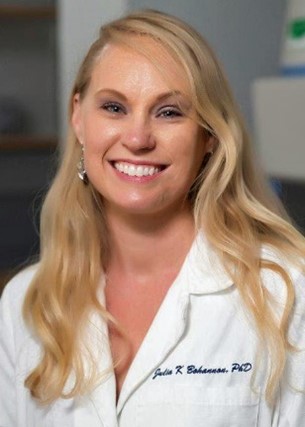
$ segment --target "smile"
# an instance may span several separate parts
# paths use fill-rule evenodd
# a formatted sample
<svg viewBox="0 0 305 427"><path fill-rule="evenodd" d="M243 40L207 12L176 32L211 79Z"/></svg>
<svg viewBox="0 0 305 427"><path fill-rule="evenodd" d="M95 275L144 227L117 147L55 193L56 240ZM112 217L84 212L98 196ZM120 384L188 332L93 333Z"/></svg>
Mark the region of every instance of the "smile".
<svg viewBox="0 0 305 427"><path fill-rule="evenodd" d="M129 176L143 177L144 176L152 176L160 172L163 168L160 166L143 165L139 165L122 162L114 162L114 167L120 172Z"/></svg>

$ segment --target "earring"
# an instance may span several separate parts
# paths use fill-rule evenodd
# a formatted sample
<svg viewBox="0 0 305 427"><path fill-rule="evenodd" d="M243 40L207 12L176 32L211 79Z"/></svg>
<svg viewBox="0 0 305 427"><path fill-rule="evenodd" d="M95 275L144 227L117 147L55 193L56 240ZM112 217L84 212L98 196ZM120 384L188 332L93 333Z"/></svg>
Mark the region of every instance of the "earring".
<svg viewBox="0 0 305 427"><path fill-rule="evenodd" d="M88 183L88 177L85 169L84 158L84 148L82 145L82 150L81 157L77 165L78 176L83 182L86 186Z"/></svg>

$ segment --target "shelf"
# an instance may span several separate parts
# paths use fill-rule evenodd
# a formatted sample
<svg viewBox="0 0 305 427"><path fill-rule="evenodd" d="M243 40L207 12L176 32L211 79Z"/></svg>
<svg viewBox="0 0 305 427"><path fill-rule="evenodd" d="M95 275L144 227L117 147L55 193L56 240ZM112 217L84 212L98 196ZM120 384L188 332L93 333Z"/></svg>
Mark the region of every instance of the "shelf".
<svg viewBox="0 0 305 427"><path fill-rule="evenodd" d="M42 150L54 151L57 148L58 144L57 138L53 137L40 136L10 135L0 135L0 152L3 151L9 152L14 151Z"/></svg>
<svg viewBox="0 0 305 427"><path fill-rule="evenodd" d="M26 6L18 5L12 6L6 5L8 6L0 6L0 19L14 18L23 19L56 19L56 8L53 6Z"/></svg>

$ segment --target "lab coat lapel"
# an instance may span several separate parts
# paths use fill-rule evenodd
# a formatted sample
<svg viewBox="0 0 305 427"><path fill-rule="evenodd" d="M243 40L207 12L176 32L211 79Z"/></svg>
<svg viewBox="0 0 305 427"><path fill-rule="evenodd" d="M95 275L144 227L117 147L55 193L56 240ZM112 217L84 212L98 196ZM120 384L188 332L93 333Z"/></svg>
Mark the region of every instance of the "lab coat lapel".
<svg viewBox="0 0 305 427"><path fill-rule="evenodd" d="M188 289L190 294L198 295L209 294L222 291L233 285L232 279L231 278L225 269L214 249L207 241L203 233L199 233L194 242L185 267L185 272L188 283Z"/></svg>
<svg viewBox="0 0 305 427"><path fill-rule="evenodd" d="M118 427L116 411L116 385L113 367L112 357L109 343L107 323L102 319L100 315L96 313L92 313L88 327L87 344L90 348L94 356L98 363L98 371L103 375L100 383L89 395L79 399L74 410L74 427L82 427L86 426L95 427ZM105 305L104 288L104 279L103 281L99 298L102 304Z"/></svg>
<svg viewBox="0 0 305 427"><path fill-rule="evenodd" d="M177 344L179 340L183 335L186 326L189 297L188 293L183 285L184 279L184 274L182 270L169 290L158 312L131 365L124 382L119 399L117 407L117 413L119 415L129 397L138 386L158 367L168 354Z"/></svg>
<svg viewBox="0 0 305 427"><path fill-rule="evenodd" d="M72 399L61 399L56 403L54 426L85 427L83 426L98 427L118 427L116 411L116 387L114 374L112 364L112 360L107 333L107 325L96 312L90 316L84 347L89 346L98 363L98 371L103 375L99 384L93 391L85 395ZM67 390L73 386L73 378L72 375L67 384ZM90 366L85 358L85 372L89 372Z"/></svg>
<svg viewBox="0 0 305 427"><path fill-rule="evenodd" d="M102 384L97 387L90 395L80 400L74 413L75 418L74 427L82 427L86 426L95 427L118 427L118 424L116 410L116 387L114 375L110 373L105 379Z"/></svg>

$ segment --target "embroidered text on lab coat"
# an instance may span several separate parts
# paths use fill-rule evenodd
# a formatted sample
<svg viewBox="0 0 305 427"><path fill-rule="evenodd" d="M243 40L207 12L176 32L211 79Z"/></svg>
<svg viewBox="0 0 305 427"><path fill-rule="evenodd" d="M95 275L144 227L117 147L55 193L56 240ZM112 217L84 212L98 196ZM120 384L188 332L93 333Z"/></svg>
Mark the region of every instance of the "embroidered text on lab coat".
<svg viewBox="0 0 305 427"><path fill-rule="evenodd" d="M244 363L238 363L234 362L236 363L232 363L230 367L223 367L211 368L203 367L202 365L198 366L194 365L177 365L173 368L164 368L166 369L157 368L154 372L152 378L154 380L159 377L162 377L176 375L194 375L217 374L240 373L246 373L252 370L252 364L248 362Z"/></svg>

